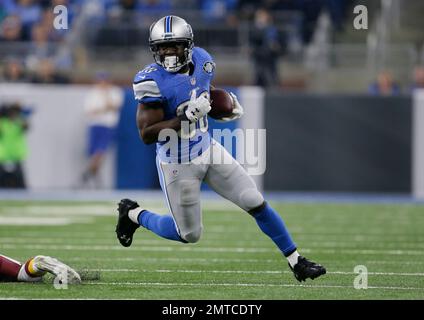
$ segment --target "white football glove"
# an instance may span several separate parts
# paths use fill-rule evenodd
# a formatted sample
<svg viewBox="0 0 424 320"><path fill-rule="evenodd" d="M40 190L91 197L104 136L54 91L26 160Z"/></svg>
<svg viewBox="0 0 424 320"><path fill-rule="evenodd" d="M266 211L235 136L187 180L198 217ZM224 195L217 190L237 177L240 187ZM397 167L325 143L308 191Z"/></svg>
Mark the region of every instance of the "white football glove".
<svg viewBox="0 0 424 320"><path fill-rule="evenodd" d="M233 111L231 116L227 117L223 117L221 120L225 122L234 120L239 118L243 116L244 112L243 108L240 104L237 97L234 93L230 92L229 93L233 102Z"/></svg>
<svg viewBox="0 0 424 320"><path fill-rule="evenodd" d="M197 92L193 91L185 113L186 116L191 123L196 122L201 118L207 114L211 109L210 103L209 100L202 95L196 98L196 93Z"/></svg>

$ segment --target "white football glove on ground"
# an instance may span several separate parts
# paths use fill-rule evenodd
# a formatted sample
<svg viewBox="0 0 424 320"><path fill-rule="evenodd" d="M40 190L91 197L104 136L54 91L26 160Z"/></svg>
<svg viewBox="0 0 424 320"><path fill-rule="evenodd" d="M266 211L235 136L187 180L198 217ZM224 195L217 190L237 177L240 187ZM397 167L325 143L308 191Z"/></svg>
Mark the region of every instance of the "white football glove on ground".
<svg viewBox="0 0 424 320"><path fill-rule="evenodd" d="M233 112L231 116L227 117L223 117L221 120L225 122L234 120L240 118L244 113L243 107L240 104L237 97L234 93L230 92L229 93L233 102Z"/></svg>
<svg viewBox="0 0 424 320"><path fill-rule="evenodd" d="M196 98L196 93L197 92L193 91L185 113L186 116L191 123L196 122L201 118L207 114L211 109L210 103L209 100L202 95Z"/></svg>

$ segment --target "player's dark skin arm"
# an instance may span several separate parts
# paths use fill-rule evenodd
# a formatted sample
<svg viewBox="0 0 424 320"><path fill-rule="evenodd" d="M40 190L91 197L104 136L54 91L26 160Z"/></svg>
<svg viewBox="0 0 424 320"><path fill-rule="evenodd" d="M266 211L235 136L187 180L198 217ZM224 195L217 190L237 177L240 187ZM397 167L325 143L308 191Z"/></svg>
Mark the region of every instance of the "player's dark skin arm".
<svg viewBox="0 0 424 320"><path fill-rule="evenodd" d="M150 144L154 143L158 141L159 134L162 129L173 129L177 131L181 129L181 121L188 121L185 115L168 120L163 121L164 115L163 109L160 103L144 104L139 103L138 106L136 119L140 137L145 144ZM215 88L211 85L210 88L212 90Z"/></svg>
<svg viewBox="0 0 424 320"><path fill-rule="evenodd" d="M180 117L176 117L172 119L168 120L163 120L164 116L164 112L159 103L153 104L139 104L138 107L136 119L140 137L145 144L150 144L154 143L158 141L159 134L162 129L173 129L177 131L181 129L181 121L188 121L184 116Z"/></svg>

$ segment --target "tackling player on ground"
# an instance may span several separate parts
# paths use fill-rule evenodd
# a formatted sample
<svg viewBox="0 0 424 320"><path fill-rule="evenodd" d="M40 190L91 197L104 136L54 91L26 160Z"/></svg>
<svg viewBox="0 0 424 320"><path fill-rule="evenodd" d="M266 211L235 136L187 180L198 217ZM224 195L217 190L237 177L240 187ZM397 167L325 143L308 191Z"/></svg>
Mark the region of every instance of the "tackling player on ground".
<svg viewBox="0 0 424 320"><path fill-rule="evenodd" d="M298 281L316 278L326 273L325 268L300 256L294 243L281 217L264 199L253 180L242 167L220 144L209 136L207 114L211 109L209 97L215 65L210 55L204 49L194 46L191 26L182 18L175 16L166 16L151 25L150 30L149 43L155 62L147 66L135 76L133 86L135 97L138 102L137 123L141 139L147 144L157 143L157 166L161 187L165 195L170 215L160 215L139 206L138 202L128 199L122 199L118 206L119 215L116 231L119 242L126 247L131 246L133 234L140 225L164 238L185 243L194 243L199 241L203 229L200 202L200 188L203 180L215 191L250 214L256 221L260 229L269 236L287 259L290 267ZM243 110L235 95L231 94L234 106L233 115L221 120L230 121L243 116ZM160 139L160 133L165 129L178 131L178 141L173 141ZM222 162L209 161L216 154L225 157Z"/></svg>
<svg viewBox="0 0 424 320"><path fill-rule="evenodd" d="M39 255L29 259L23 264L15 260L0 254L0 282L39 282L46 273L50 273L57 277L59 283L76 284L81 282L80 276L77 272L67 265L52 257Z"/></svg>

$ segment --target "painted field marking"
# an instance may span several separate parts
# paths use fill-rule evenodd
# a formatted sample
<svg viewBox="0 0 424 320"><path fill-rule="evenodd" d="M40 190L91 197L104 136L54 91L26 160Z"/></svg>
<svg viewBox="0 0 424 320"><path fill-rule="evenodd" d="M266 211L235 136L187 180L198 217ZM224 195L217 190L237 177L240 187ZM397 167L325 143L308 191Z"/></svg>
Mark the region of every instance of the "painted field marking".
<svg viewBox="0 0 424 320"><path fill-rule="evenodd" d="M144 257L120 257L119 260L122 261L127 261L145 263L157 262L162 263L166 262L191 263L262 263L273 263L278 264L283 261L281 258L277 259L252 259L248 258L244 259L230 258L183 258L161 257ZM391 261L383 260L379 261L367 260L363 260L361 263L366 265L371 264L382 264L407 265L420 265L424 264L424 261ZM110 257L68 257L67 260L72 261L85 261L88 259L91 261L110 261ZM333 265L354 265L359 262L355 260L345 260L345 263L333 263ZM322 263L325 264L331 264L330 260L328 263Z"/></svg>
<svg viewBox="0 0 424 320"><path fill-rule="evenodd" d="M198 252L220 252L243 253L273 253L279 251L275 248L256 248L234 247L212 247L182 246L175 245L177 246L160 246L138 247L131 248L132 251L159 251ZM24 245L0 244L0 248L7 249L22 249L65 250L97 251L122 250L122 246L93 245L95 246L83 245L64 245L60 246L56 245ZM374 255L378 254L391 255L412 255L423 256L423 252L420 250L398 250L358 249L350 249L347 251L343 251L343 254L354 255ZM319 249L303 248L302 252L307 253L340 254L341 250L325 249Z"/></svg>
<svg viewBox="0 0 424 320"><path fill-rule="evenodd" d="M27 225L36 226L57 226L68 225L74 223L90 223L94 221L88 217L81 218L75 217L71 218L65 217L24 217L20 216L18 217L0 216L0 225L12 225L29 226Z"/></svg>
<svg viewBox="0 0 424 320"><path fill-rule="evenodd" d="M114 234L109 237L85 238L80 236L78 237L74 236L73 238L69 237L24 237L20 238L14 237L0 237L0 243L7 244L22 244L29 243L34 244L55 243L56 245L63 244L69 244L72 239L73 245L77 245L89 243L93 245L97 245L108 244L116 241ZM352 249L357 250L358 244L354 244L349 247L349 242L321 242L315 245L311 244L307 246L310 248L339 249L350 250ZM236 246L257 247L258 243L265 245L270 243L269 239L265 238L261 238L253 240L245 240L225 239L225 241L221 240L220 242L224 242ZM377 248L392 249L391 247L396 247L396 249L408 249L412 247L415 249L424 248L424 244L417 244L413 245L411 241L411 245L400 245L393 242L391 246L385 243L377 246ZM139 245L161 245L165 241L162 239L139 239ZM217 241L213 239L203 239L201 244L217 244ZM374 250L376 248L373 244Z"/></svg>
<svg viewBox="0 0 424 320"><path fill-rule="evenodd" d="M276 270L257 270L253 271L247 270L183 270L161 269L152 270L144 269L88 269L87 271L113 272L132 272L155 273L196 273L229 274L292 274L292 271ZM398 276L408 276L423 277L424 273L408 273L386 272L368 272L368 275ZM354 272L336 271L328 271L327 274L352 275L358 275Z"/></svg>
<svg viewBox="0 0 424 320"><path fill-rule="evenodd" d="M293 284L276 284L242 283L173 283L143 282L94 282L90 283L85 283L82 285L90 285L123 286L150 286L173 287L180 286L213 287L276 287L307 288L343 288L347 289L356 290L353 286L331 285L315 285ZM413 290L424 291L424 288L412 287L401 287L379 286L368 286L367 289L394 290Z"/></svg>

